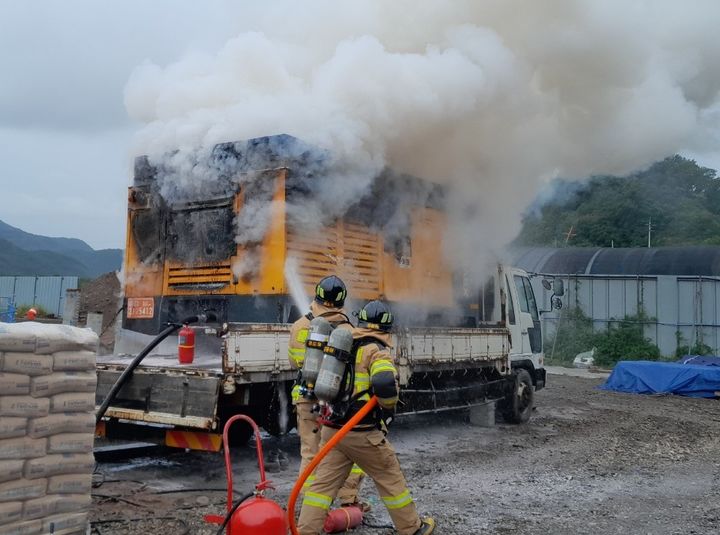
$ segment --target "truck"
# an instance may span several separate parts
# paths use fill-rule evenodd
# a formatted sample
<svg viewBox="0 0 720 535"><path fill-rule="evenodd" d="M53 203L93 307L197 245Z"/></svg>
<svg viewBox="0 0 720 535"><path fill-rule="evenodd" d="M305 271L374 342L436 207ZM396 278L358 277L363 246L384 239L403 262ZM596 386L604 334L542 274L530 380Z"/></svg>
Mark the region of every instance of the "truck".
<svg viewBox="0 0 720 535"><path fill-rule="evenodd" d="M269 434L286 434L293 425L289 393L298 375L286 356L291 322L307 311L308 299L320 277L336 274L348 285L347 310L358 309L367 300L381 298L390 303L396 318L394 347L401 391L398 415L431 413L468 408L494 402L508 422L526 422L533 411L534 393L546 385L540 313L527 272L498 263L474 279L452 268L441 248L448 223L442 187L417 178L384 169L349 207L322 207L329 201L317 192L331 184L338 165L330 155L286 134L220 144L188 166L137 157L133 182L129 189L122 324L117 336L115 354L97 358L97 405L103 401L132 358L167 325L190 315L212 312L214 324L194 326L197 352L191 365L178 362L176 337L169 337L144 359L112 400L99 431L107 437L144 436L176 447L217 450L224 421L238 412L252 416ZM563 295L559 279L553 287L557 296ZM200 181L188 180L187 172L203 177Z"/></svg>

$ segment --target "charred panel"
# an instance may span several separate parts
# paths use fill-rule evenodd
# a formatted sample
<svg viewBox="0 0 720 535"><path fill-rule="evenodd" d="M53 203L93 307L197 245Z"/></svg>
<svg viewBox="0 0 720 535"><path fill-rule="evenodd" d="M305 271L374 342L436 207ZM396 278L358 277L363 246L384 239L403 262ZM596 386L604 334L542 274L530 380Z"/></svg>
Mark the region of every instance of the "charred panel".
<svg viewBox="0 0 720 535"><path fill-rule="evenodd" d="M149 264L155 264L163 262L165 243L165 213L160 207L156 206L148 208L135 210L131 210L130 215L130 223L133 243L135 244L136 252L138 258L142 263Z"/></svg>
<svg viewBox="0 0 720 535"><path fill-rule="evenodd" d="M170 259L186 263L190 265L203 262L218 262L227 259L235 253L235 233L233 223L234 215L231 199L222 204L209 207L202 206L173 211L169 214L167 243L168 247L167 254Z"/></svg>

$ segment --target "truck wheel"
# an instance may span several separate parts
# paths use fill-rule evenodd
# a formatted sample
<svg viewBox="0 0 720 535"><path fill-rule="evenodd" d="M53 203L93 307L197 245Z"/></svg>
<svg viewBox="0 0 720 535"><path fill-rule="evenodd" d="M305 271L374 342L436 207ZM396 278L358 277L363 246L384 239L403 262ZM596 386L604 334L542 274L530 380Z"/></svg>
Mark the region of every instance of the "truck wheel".
<svg viewBox="0 0 720 535"><path fill-rule="evenodd" d="M508 423L525 423L529 420L533 410L534 404L534 391L531 377L528 371L524 369L518 369L515 378L515 387L514 391L510 397L503 400L500 407L503 417Z"/></svg>
<svg viewBox="0 0 720 535"><path fill-rule="evenodd" d="M285 383L275 383L270 399L268 408L262 420L258 422L265 430L273 436L281 436L288 433L295 425L295 419L294 408L291 401L291 395L292 383L289 382Z"/></svg>

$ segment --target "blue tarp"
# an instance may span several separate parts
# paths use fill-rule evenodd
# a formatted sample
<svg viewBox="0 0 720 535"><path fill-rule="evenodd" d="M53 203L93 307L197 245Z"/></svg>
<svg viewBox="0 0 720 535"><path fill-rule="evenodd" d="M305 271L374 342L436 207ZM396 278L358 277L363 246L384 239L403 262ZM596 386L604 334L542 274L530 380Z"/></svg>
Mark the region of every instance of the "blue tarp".
<svg viewBox="0 0 720 535"><path fill-rule="evenodd" d="M720 366L720 356L709 356L691 355L687 355L678 361L678 363L683 364L703 365L708 366Z"/></svg>
<svg viewBox="0 0 720 535"><path fill-rule="evenodd" d="M599 388L629 393L656 394L673 394L694 397L714 398L716 392L720 392L720 367L699 365L644 361L623 361L618 363L604 385Z"/></svg>

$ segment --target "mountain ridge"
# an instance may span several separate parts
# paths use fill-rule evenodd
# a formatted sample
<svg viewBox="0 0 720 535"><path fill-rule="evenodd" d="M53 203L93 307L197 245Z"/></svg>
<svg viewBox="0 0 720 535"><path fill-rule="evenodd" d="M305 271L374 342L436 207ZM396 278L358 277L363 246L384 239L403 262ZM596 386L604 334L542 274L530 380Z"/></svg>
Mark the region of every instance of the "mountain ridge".
<svg viewBox="0 0 720 535"><path fill-rule="evenodd" d="M76 238L50 237L29 233L0 220L0 276L77 276L83 278L94 278L104 273L120 270L123 254L122 249L106 249L96 250L82 240Z"/></svg>

